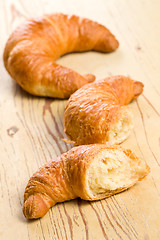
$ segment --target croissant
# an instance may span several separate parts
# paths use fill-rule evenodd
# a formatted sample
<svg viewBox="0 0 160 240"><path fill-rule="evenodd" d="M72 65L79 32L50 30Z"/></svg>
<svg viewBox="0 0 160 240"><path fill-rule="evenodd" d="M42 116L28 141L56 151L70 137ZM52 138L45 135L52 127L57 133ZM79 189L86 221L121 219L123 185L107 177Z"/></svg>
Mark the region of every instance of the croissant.
<svg viewBox="0 0 160 240"><path fill-rule="evenodd" d="M93 144L88 145L83 145L73 148L56 159L40 168L30 179L24 193L24 197L23 212L25 217L29 219L35 219L44 216L49 209L54 205L59 202L67 201L79 197L82 199L91 201L105 198L117 193L121 192L135 184L138 181L142 180L149 172L150 168L137 157L135 155L131 150L126 150L118 146L112 146L108 147L102 144Z"/></svg>
<svg viewBox="0 0 160 240"><path fill-rule="evenodd" d="M127 77L121 76L113 76L91 83L87 84L80 89L73 93L67 102L64 115L64 124L65 128L64 130L68 137L71 139L71 143L78 145L98 143L111 144L118 144L125 140L129 135L130 132L133 127L133 118L131 113L125 105L131 101L136 98L142 93L143 89L143 85L141 82L135 81Z"/></svg>
<svg viewBox="0 0 160 240"><path fill-rule="evenodd" d="M76 72L68 68L55 63L56 59L65 54L73 52L80 52L92 50L103 52L110 52L116 49L119 44L112 33L105 27L93 21L73 15L69 16L64 14L58 14L47 15L29 20L14 31L9 38L6 44L3 57L5 66L8 72L15 81L25 90L33 95L63 98L67 98L75 91L87 83L95 80L95 75L89 74L82 76Z"/></svg>

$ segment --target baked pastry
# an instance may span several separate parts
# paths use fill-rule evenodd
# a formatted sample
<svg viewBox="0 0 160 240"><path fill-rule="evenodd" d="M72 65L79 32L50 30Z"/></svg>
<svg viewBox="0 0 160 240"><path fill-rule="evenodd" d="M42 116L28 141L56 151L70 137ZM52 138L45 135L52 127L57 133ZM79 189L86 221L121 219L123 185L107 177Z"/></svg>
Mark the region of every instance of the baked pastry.
<svg viewBox="0 0 160 240"><path fill-rule="evenodd" d="M125 105L131 101L136 98L142 93L143 89L143 85L141 82L135 81L127 77L121 76L112 76L86 85L72 94L67 103L64 115L64 120L65 132L70 139L72 144L78 145L98 143L109 144L118 144L125 140L129 136L130 132L133 127L132 114Z"/></svg>
<svg viewBox="0 0 160 240"><path fill-rule="evenodd" d="M112 146L108 147L102 144L92 144L90 145L83 145L73 148L69 151L63 154L56 159L40 168L30 179L25 190L24 197L23 212L26 218L31 219L35 219L44 216L49 209L57 203L67 201L79 197L82 199L91 201L105 198L117 193L121 192L135 184L138 181L142 180L150 171L149 167L137 157L135 155L131 150L126 150L118 146Z"/></svg>
<svg viewBox="0 0 160 240"><path fill-rule="evenodd" d="M107 28L93 21L73 15L69 16L64 14L53 14L51 15L46 15L26 21L23 25L19 26L11 35L8 40L5 47L3 59L4 59L4 64L8 72L15 81L26 91L34 95L61 98L67 98L75 91L86 83L94 81L95 77L91 73L83 76L68 68L55 63L56 59L65 54L73 52L80 52L92 50L103 52L112 52L118 47L119 43Z"/></svg>

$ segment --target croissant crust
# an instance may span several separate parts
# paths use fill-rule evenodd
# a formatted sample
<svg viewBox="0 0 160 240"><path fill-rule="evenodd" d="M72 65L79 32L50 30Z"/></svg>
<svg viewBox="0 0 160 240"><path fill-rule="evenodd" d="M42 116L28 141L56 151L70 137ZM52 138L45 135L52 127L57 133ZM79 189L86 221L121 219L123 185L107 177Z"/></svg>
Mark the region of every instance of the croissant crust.
<svg viewBox="0 0 160 240"><path fill-rule="evenodd" d="M107 28L102 25L88 19L73 15L57 14L46 15L26 21L23 25L19 26L10 36L6 44L3 57L5 66L8 72L14 80L16 80L19 85L28 92L35 95L62 98L68 98L72 93L85 84L95 80L95 76L91 74L87 74L83 76L68 68L55 63L56 59L65 54L73 52L80 52L92 50L103 52L110 52L116 49L119 44L115 37Z"/></svg>

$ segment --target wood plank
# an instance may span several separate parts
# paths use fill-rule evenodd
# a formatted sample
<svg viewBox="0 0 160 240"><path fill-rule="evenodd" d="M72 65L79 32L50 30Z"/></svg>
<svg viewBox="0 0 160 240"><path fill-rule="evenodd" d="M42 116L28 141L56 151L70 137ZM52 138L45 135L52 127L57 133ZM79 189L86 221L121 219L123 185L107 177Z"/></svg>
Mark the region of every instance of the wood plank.
<svg viewBox="0 0 160 240"><path fill-rule="evenodd" d="M160 69L159 65L160 59L160 29L159 25L160 19L160 1L138 0L133 1L129 0L101 0L97 1L51 0L27 0L0 0L0 45L0 81L1 85L0 96L0 204L0 239L46 240L59 239L133 239L156 240L160 239L160 140ZM80 73L94 73L99 79L110 75L124 74L143 82L145 86L143 95L129 105L134 115L134 129L131 135L122 145L132 149L151 167L151 172L148 177L130 189L122 193L101 201L89 202L78 199L56 205L41 219L33 221L27 221L22 214L23 195L25 187L29 178L41 165L71 148L72 147L61 140L65 137L63 129L63 118L65 101L44 98L34 97L23 91L8 75L3 65L2 56L5 43L10 33L27 18L33 17L52 12L60 12L75 14L93 19L107 26L117 37L120 42L119 50L111 54L104 54L92 52L71 54L60 58L57 62L74 69Z"/></svg>

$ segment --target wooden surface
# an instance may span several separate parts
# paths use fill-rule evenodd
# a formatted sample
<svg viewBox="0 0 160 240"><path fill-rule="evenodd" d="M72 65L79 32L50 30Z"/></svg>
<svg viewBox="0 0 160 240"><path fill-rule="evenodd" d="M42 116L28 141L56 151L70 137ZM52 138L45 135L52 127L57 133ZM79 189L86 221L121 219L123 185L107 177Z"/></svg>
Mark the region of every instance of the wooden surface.
<svg viewBox="0 0 160 240"><path fill-rule="evenodd" d="M0 121L0 240L21 239L26 240L79 239L105 239L156 240L160 239L160 13L160 0L154 0L86 0L81 1L67 0L0 0ZM130 104L134 117L134 129L128 140L124 142L123 146L133 149L151 168L151 172L148 177L130 189L122 193L104 200L90 203L77 199L69 202L58 204L51 209L42 219L34 221L27 221L22 214L23 195L25 187L29 178L41 165L72 147L63 142L61 138L65 137L63 130L63 117L65 101L35 97L26 93L13 81L4 68L2 60L2 56L5 43L10 33L27 18L53 12L60 12L75 14L93 19L107 26L116 36L121 44L116 52L109 54L103 54L92 52L77 54L71 54L61 58L57 61L81 73L92 73L101 78L111 75L123 74L143 82L145 86L143 95Z"/></svg>

